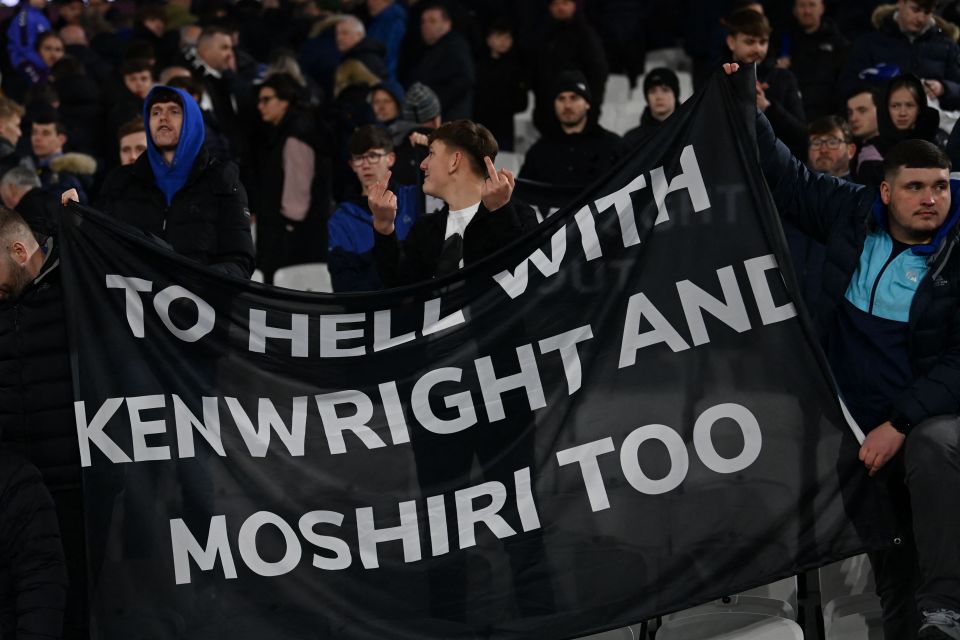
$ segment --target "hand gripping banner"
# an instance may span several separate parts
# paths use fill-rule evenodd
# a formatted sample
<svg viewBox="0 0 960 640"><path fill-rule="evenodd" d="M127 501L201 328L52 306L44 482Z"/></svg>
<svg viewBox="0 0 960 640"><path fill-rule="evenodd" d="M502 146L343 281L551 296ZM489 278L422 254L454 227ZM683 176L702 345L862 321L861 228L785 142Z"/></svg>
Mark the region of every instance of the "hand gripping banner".
<svg viewBox="0 0 960 640"><path fill-rule="evenodd" d="M93 638L124 638L149 627L153 638L473 639L568 638L627 624L748 588L859 552L867 545L851 518L851 506L865 504L855 439L844 419L806 322L794 303L782 236L755 158L751 111L735 98L729 78L716 77L619 168L524 238L459 273L421 285L371 294L334 296L277 289L216 274L89 210L72 207L65 215L62 243L88 538Z"/></svg>

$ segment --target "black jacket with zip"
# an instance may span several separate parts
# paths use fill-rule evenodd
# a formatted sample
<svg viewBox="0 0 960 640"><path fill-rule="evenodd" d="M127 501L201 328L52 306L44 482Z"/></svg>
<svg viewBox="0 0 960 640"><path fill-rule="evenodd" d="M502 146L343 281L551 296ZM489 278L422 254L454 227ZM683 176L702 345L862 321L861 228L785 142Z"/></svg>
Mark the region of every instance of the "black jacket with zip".
<svg viewBox="0 0 960 640"><path fill-rule="evenodd" d="M254 253L246 191L240 181L237 166L230 162L220 162L203 150L196 159L187 182L174 196L169 206L157 184L146 153L142 154L134 164L117 168L109 174L102 189L98 208L107 214L164 240L178 253L237 277L249 278L254 268Z"/></svg>
<svg viewBox="0 0 960 640"><path fill-rule="evenodd" d="M860 185L826 175L811 172L776 139L768 121L758 113L757 133L761 167L781 214L802 231L827 246L820 293L812 305L817 328L822 339L833 328L848 286L857 269L867 235L875 223L873 209L879 196L876 187ZM960 226L953 226L928 260L929 268L914 295L909 312L908 353L914 380L891 401L892 411L890 418L897 426L915 425L933 416L957 413L960 409L960 250ZM952 212L960 204L954 200Z"/></svg>

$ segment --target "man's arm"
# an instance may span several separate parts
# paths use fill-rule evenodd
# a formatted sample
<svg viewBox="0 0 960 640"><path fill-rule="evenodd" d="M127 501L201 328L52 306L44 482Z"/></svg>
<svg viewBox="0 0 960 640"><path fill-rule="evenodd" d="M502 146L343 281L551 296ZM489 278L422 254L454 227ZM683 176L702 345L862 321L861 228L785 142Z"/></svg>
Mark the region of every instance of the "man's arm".
<svg viewBox="0 0 960 640"><path fill-rule="evenodd" d="M943 93L939 98L941 108L949 110L955 110L960 109L960 45L951 41L949 44L944 77L941 81L943 86Z"/></svg>
<svg viewBox="0 0 960 640"><path fill-rule="evenodd" d="M862 186L824 174L815 174L798 161L784 144L777 139L766 117L758 111L756 122L760 165L772 193L780 215L796 226L806 234L821 242L825 241L834 222L842 216L854 215L861 210L862 199L872 197L872 193Z"/></svg>

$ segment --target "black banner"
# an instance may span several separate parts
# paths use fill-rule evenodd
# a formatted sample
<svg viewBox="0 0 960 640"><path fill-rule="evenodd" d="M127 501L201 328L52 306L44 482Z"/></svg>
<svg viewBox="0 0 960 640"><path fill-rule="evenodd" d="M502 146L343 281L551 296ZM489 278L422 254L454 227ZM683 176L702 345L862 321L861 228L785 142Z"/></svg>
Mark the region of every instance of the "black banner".
<svg viewBox="0 0 960 640"><path fill-rule="evenodd" d="M441 280L371 295L320 295L277 289L219 276L90 211L74 208L67 214L62 243L76 394L77 431L84 465L94 638L126 638L147 627L154 638L567 638L644 619L768 582L863 550L845 504L861 504L857 443L843 417L808 327L793 304L781 233L752 148L752 113L736 100L727 77L717 77L678 112L656 137L581 198L490 259Z"/></svg>

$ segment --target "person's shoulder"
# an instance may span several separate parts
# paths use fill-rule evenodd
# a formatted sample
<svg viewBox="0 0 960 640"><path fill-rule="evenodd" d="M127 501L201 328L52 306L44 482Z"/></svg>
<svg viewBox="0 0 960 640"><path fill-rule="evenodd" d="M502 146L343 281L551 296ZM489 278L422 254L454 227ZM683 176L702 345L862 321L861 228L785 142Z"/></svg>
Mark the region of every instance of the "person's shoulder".
<svg viewBox="0 0 960 640"><path fill-rule="evenodd" d="M137 180L137 176L135 172L135 164L131 165L124 165L118 166L109 171L106 176L101 190L103 194L114 193L121 190L133 181Z"/></svg>

